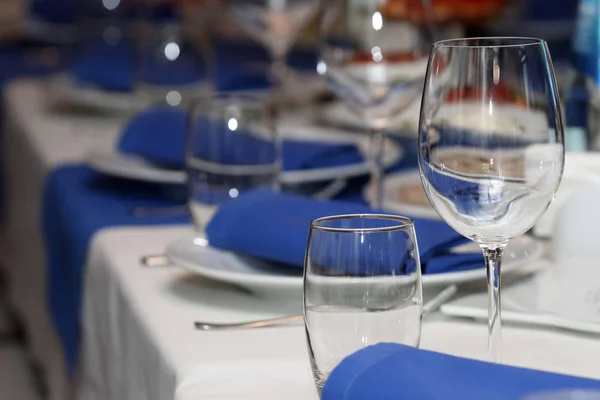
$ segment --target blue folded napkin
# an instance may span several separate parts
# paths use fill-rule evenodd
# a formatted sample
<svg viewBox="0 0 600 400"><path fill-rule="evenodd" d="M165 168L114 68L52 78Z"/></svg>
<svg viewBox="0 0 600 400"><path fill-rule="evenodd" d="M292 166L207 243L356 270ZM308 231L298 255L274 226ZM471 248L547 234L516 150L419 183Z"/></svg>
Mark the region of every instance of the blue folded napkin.
<svg viewBox="0 0 600 400"><path fill-rule="evenodd" d="M123 41L114 45L102 44L90 44L87 49L73 66L72 73L78 84L97 87L109 91L127 92L132 91L136 74L141 82L162 86L174 85L178 86L197 83L206 77L205 63L201 60L189 44L181 44L178 58L172 61L157 57L149 50L138 53L138 69L136 70L136 56L130 44Z"/></svg>
<svg viewBox="0 0 600 400"><path fill-rule="evenodd" d="M542 392L565 389L600 389L600 381L581 378L472 360L418 349L398 344L382 343L362 349L343 360L331 373L322 391L322 400L386 400L399 399L422 400L519 400L527 395Z"/></svg>
<svg viewBox="0 0 600 400"><path fill-rule="evenodd" d="M114 46L104 44L90 46L73 68L72 72L77 82L83 85L89 85L112 91L132 91L135 74L139 74L140 81L157 85L184 85L199 82L207 77L207 64L190 45L182 45L179 56L175 61L157 60L156 55L149 51L141 53L138 67L136 67L133 48L124 42ZM250 44L239 42L222 42L215 46L214 84L217 91L235 91L265 89L270 87L270 81L267 75L269 68L270 58L263 48ZM298 50L291 53L288 59L290 66L300 70L316 71L316 57L313 51ZM161 10L156 18L168 18L169 14Z"/></svg>
<svg viewBox="0 0 600 400"><path fill-rule="evenodd" d="M310 220L321 217L344 214L365 214L375 212L364 205L331 201L327 202L263 189L259 189L241 195L233 201L223 203L206 228L206 233L211 246L298 267L303 267ZM480 253L454 254L448 253L452 248L468 241L443 222L423 219L414 219L422 266L425 273L431 274L449 271L483 268L483 258Z"/></svg>
<svg viewBox="0 0 600 400"><path fill-rule="evenodd" d="M81 85L86 86L91 86L110 91L127 92L132 90L134 74L133 61L133 53L129 44L122 42L112 46L106 44L90 45L88 50L83 53L81 57L73 66L71 71L76 82Z"/></svg>
<svg viewBox="0 0 600 400"><path fill-rule="evenodd" d="M272 60L265 47L243 41L221 40L215 44L215 56L217 67L215 71L215 80L218 90L223 91L250 90L268 89L271 84L268 74ZM293 49L287 57L287 65L295 70L316 73L317 55L315 51L306 49Z"/></svg>
<svg viewBox="0 0 600 400"><path fill-rule="evenodd" d="M147 110L134 117L125 128L118 145L119 151L125 154L135 155L161 166L183 169L186 140L187 117L185 111L171 107L160 107ZM246 165L259 164L261 160L271 162L274 158L274 146L272 142L263 140L258 136L241 130L229 131L221 122L211 121L199 116L194 122L194 128L201 133L195 135L193 144L195 155L209 161L224 164ZM290 171L356 164L364 161L361 152L354 144L346 144L289 140L284 140L282 147L283 164L284 170Z"/></svg>
<svg viewBox="0 0 600 400"><path fill-rule="evenodd" d="M87 167L78 165L71 165L58 168L52 171L45 184L43 199L42 222L47 257L48 279L48 303L52 320L60 338L69 369L72 373L77 361L77 351L79 347L80 317L84 271L90 242L94 234L103 228L115 226L159 225L164 224L189 223L189 217L136 218L131 215L131 207L148 207L180 204L182 195L173 188L131 182L106 178L94 172Z"/></svg>

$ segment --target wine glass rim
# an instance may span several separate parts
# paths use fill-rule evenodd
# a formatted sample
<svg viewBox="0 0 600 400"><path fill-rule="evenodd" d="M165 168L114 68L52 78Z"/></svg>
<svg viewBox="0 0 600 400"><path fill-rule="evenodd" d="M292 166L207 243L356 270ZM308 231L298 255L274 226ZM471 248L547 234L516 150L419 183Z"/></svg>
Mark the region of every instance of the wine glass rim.
<svg viewBox="0 0 600 400"><path fill-rule="evenodd" d="M547 42L543 39L532 37L506 36L500 36L496 37L493 36L489 37L468 37L436 41L433 45L435 47L464 48L509 48L518 47L537 46L545 44ZM482 41L480 40L498 41L498 44L470 44L469 41Z"/></svg>
<svg viewBox="0 0 600 400"><path fill-rule="evenodd" d="M389 232L406 230L414 228L414 222L412 218L397 215L370 213L364 214L345 214L329 216L318 218L311 221L310 226L311 230L326 232L345 233L370 233ZM394 221L398 224L373 228L342 228L323 226L321 223L344 219L365 219Z"/></svg>

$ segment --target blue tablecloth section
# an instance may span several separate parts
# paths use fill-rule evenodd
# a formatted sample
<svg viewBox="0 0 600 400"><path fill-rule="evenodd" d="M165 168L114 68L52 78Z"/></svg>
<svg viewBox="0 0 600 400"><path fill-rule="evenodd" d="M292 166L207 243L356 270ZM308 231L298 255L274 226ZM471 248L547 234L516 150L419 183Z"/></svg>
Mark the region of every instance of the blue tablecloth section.
<svg viewBox="0 0 600 400"><path fill-rule="evenodd" d="M155 206L170 205L182 202L181 193L176 193L178 188L166 187L136 183L103 177L84 166L77 165L61 166L52 171L46 182L43 200L43 230L47 254L49 308L52 319L63 346L64 353L71 372L76 365L79 342L80 312L84 269L91 237L100 229L113 226L129 226L189 223L189 217L145 218L136 218L131 215L131 208L135 206Z"/></svg>
<svg viewBox="0 0 600 400"><path fill-rule="evenodd" d="M581 378L472 360L418 349L398 344L383 343L364 348L343 360L334 370L329 377L322 392L322 400L389 400L396 399L419 400L521 400L524 396L535 393L565 389L600 389L600 381Z"/></svg>

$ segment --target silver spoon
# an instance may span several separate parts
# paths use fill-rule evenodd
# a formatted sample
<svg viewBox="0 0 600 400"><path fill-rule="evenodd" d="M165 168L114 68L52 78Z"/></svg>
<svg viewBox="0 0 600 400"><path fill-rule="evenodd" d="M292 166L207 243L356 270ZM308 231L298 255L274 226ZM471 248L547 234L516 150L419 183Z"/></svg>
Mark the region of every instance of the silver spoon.
<svg viewBox="0 0 600 400"><path fill-rule="evenodd" d="M204 331L213 330L245 329L258 328L286 325L301 321L304 317L301 315L294 315L292 316L288 316L238 323L217 323L197 321L194 324L195 329ZM457 285L450 285L426 303L423 307L423 315L436 311L453 296L457 291Z"/></svg>

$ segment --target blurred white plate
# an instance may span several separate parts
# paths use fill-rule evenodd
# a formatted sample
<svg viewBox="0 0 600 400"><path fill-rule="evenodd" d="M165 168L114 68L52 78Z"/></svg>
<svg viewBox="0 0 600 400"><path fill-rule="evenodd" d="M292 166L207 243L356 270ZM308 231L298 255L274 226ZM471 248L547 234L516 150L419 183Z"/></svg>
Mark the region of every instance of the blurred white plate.
<svg viewBox="0 0 600 400"><path fill-rule="evenodd" d="M108 91L92 86L77 84L68 72L51 76L48 81L49 88L48 92L57 103L91 109L109 113L125 113L139 111L153 104L161 102L166 102L165 87L153 85L142 85L134 92L124 92ZM207 93L208 87L204 82L203 83L169 87L173 97L171 101L175 101Z"/></svg>
<svg viewBox="0 0 600 400"><path fill-rule="evenodd" d="M566 153L564 169L562 179L554 200L546 212L534 227L534 232L537 237L552 237L556 228L555 223L558 215L560 215L562 207L567 204L570 197L579 190L594 184L600 184L600 153L596 152L588 152L584 153Z"/></svg>
<svg viewBox="0 0 600 400"><path fill-rule="evenodd" d="M364 157L365 162L349 165L337 166L328 168L293 171L284 171L280 181L285 184L298 184L343 179L365 175L370 172L370 165L367 161L369 148L369 139L365 137L349 134L341 131L321 128L298 128L294 127L286 137L327 142L355 143ZM159 167L137 157L120 153L115 150L110 151L91 151L86 158L87 164L96 171L108 175L128 179L161 183L171 183L180 184L185 182L185 172L180 170L170 170ZM390 141L387 145L383 163L388 167L397 163L402 159L403 151L400 146ZM287 127L281 127L282 132L286 132Z"/></svg>
<svg viewBox="0 0 600 400"><path fill-rule="evenodd" d="M278 267L267 261L247 257L230 252L216 249L209 246L204 246L205 240L192 237L186 237L168 245L165 255L175 264L207 278L244 287L256 293L269 295L300 296L302 291L303 283L301 268L288 267ZM543 252L543 244L527 236L523 236L515 239L509 243L504 256L503 274L518 272L531 273L536 269L528 267L541 257ZM473 270L423 276L423 285L428 286L448 285L481 280L485 280L485 271L482 264L482 268ZM462 247L461 251L480 251L477 245L471 243Z"/></svg>

